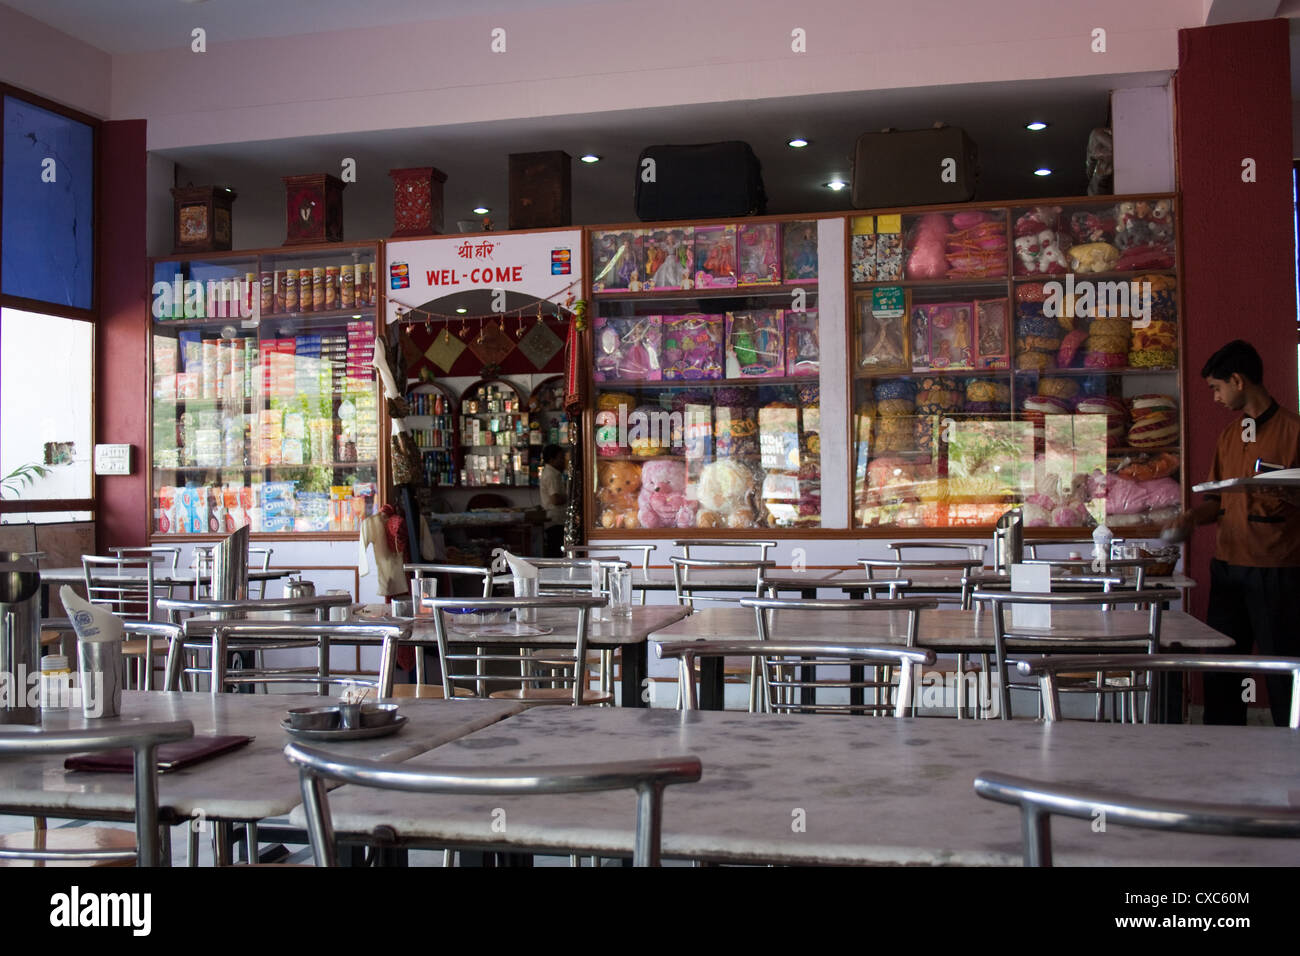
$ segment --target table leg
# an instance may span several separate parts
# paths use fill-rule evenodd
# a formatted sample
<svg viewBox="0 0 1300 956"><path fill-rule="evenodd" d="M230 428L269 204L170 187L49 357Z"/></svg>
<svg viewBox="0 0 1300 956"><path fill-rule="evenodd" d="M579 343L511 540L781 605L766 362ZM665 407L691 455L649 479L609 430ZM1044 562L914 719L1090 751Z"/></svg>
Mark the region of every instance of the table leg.
<svg viewBox="0 0 1300 956"><path fill-rule="evenodd" d="M620 652L622 657L620 682L621 696L621 707L649 707L649 701L643 698L644 686L648 668L648 641L632 645L622 645Z"/></svg>
<svg viewBox="0 0 1300 956"><path fill-rule="evenodd" d="M700 673L700 682L699 705L701 710L725 710L724 662L722 658L714 656L701 659L699 663ZM686 693L683 687L682 694Z"/></svg>

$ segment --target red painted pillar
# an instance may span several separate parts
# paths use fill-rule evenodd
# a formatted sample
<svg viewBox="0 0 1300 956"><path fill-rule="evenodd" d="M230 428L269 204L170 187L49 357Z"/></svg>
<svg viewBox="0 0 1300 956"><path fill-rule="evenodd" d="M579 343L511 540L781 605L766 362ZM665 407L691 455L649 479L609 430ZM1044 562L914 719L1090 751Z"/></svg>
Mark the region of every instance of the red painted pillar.
<svg viewBox="0 0 1300 956"><path fill-rule="evenodd" d="M98 247L100 314L96 335L94 395L97 443L128 443L135 446L135 474L97 478L97 554L114 545L131 546L146 544L151 514L148 487L149 462L146 457L147 402L150 396L147 365L149 318L146 259L146 123L142 120L104 122L100 142L100 217Z"/></svg>
<svg viewBox="0 0 1300 956"><path fill-rule="evenodd" d="M1199 373L1204 363L1218 347L1238 337L1252 342L1264 359L1265 385L1280 404L1295 409L1297 402L1295 268L1292 175L1292 139L1289 41L1287 20L1268 20L1179 31L1179 67L1175 83L1178 178L1182 201L1182 260L1184 356L1184 411L1189 485L1206 480L1218 435L1235 416L1214 403ZM1214 549L1214 527L1199 529L1190 547L1188 571L1201 585L1192 592L1192 610L1203 619L1208 596L1209 564ZM1255 182L1243 182L1243 160L1254 159Z"/></svg>

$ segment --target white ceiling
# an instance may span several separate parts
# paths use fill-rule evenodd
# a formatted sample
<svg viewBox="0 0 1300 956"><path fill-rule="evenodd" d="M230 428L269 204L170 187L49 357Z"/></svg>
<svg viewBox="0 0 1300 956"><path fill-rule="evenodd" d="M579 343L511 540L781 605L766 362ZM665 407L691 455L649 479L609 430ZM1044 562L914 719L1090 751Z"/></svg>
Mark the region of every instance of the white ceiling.
<svg viewBox="0 0 1300 956"><path fill-rule="evenodd" d="M524 10L546 10L577 5L573 0L361 0L3 0L6 5L113 55L189 47L192 28L204 27L209 44L258 38L290 36L472 16L486 16ZM632 0L599 0L606 4L628 3Z"/></svg>

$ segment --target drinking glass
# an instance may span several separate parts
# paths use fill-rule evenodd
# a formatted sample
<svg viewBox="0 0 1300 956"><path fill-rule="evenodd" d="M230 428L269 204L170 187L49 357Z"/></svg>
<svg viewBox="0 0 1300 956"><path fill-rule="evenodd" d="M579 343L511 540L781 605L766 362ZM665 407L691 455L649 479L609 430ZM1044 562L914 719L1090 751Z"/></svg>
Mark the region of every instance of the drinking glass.
<svg viewBox="0 0 1300 956"><path fill-rule="evenodd" d="M632 593L632 571L628 568L611 568L608 575L611 615L615 618L627 618L631 617Z"/></svg>

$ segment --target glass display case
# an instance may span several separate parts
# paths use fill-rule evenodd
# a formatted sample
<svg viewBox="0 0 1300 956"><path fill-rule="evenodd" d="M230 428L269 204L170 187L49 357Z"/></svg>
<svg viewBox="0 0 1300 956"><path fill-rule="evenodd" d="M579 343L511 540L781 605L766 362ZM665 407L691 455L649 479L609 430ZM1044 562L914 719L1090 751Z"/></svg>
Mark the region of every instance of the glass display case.
<svg viewBox="0 0 1300 956"><path fill-rule="evenodd" d="M380 410L372 360L377 332L377 244L339 245L154 260L152 264L150 368L153 381L151 463L154 535L224 534L246 525L256 534L355 534L362 519L377 509L381 495Z"/></svg>
<svg viewBox="0 0 1300 956"><path fill-rule="evenodd" d="M1178 301L1172 196L1048 200L1025 206L964 206L857 218L852 222L853 332L854 527L987 529L1008 507L1022 507L1026 526L1082 530L1104 520L1110 528L1153 530L1182 505Z"/></svg>
<svg viewBox="0 0 1300 956"><path fill-rule="evenodd" d="M685 528L734 530L820 527L820 327L818 313L818 221L805 219L621 228L591 231L593 298L591 326L593 398L591 467L594 479L586 511L592 531L663 529L666 536Z"/></svg>

